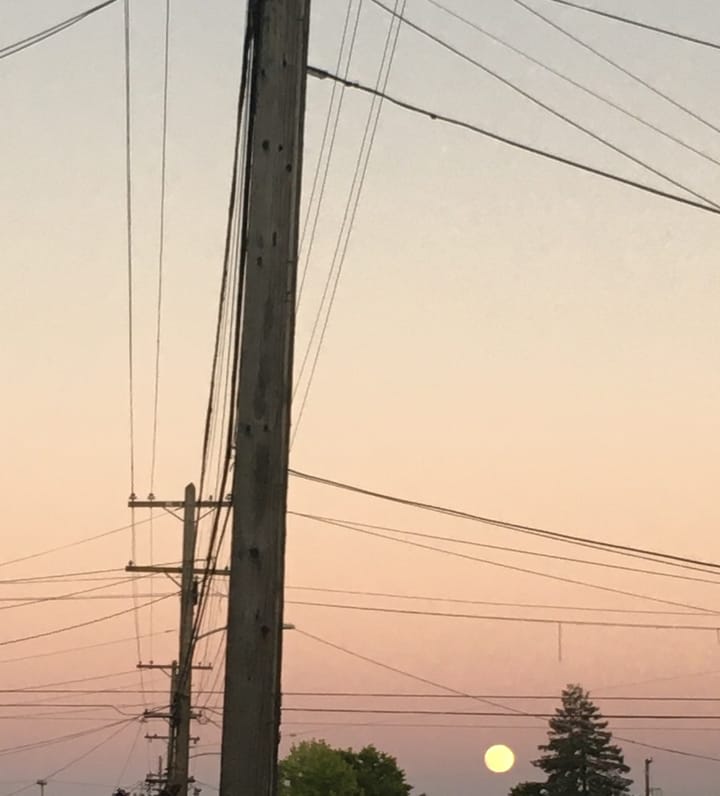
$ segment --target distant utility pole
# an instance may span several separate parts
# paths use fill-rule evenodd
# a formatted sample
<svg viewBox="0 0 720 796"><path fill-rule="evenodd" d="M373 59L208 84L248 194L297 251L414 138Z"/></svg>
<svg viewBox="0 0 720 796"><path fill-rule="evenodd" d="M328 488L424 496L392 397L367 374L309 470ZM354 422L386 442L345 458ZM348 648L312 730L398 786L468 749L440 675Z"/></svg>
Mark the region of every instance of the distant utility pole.
<svg viewBox="0 0 720 796"><path fill-rule="evenodd" d="M40 788L40 796L44 796L45 790L45 788L47 784L47 780L43 779L40 779L36 781L36 783Z"/></svg>
<svg viewBox="0 0 720 796"><path fill-rule="evenodd" d="M192 669L208 669L212 667L193 665L193 628L195 593L195 554L197 531L197 508L207 507L216 509L229 504L223 501L197 501L195 485L190 484L186 487L183 501L159 501L152 496L144 501L131 498L129 505L135 508L183 508L183 542L182 565L179 569L181 577L179 651L178 661L174 661L170 666L162 664L139 664L139 668L171 670L171 697L169 714L153 712L146 713L147 717L165 718L169 720L167 763L167 788L170 793L186 796L189 784L189 749L191 738L191 720L195 717L192 711ZM177 567L145 567L132 564L125 569L132 572L178 572Z"/></svg>
<svg viewBox="0 0 720 796"><path fill-rule="evenodd" d="M234 506L232 531L220 796L275 796L279 736L286 504L301 179L310 0L249 0L248 21L254 36L248 106L252 115L247 154L248 182L244 296L237 407L237 431L232 493Z"/></svg>
<svg viewBox="0 0 720 796"><path fill-rule="evenodd" d="M645 784L645 796L651 796L650 773L650 768L653 761L652 758L649 758L644 760Z"/></svg>

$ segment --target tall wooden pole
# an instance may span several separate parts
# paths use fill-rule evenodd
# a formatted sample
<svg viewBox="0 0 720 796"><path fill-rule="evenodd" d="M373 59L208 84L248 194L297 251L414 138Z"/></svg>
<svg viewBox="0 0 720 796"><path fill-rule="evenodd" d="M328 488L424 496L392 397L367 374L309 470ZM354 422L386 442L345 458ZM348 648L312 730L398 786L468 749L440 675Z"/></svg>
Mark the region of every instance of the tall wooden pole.
<svg viewBox="0 0 720 796"><path fill-rule="evenodd" d="M192 683L192 638L193 634L195 553L197 532L196 521L196 489L194 484L188 484L185 489L183 514L183 550L181 584L181 600L179 646L179 662L176 674L173 705L171 705L172 721L171 735L175 734L175 749L173 770L169 770L169 786L182 796L186 796L188 789Z"/></svg>
<svg viewBox="0 0 720 796"><path fill-rule="evenodd" d="M249 0L255 35L249 106L253 115L249 151L249 183L244 298L237 412L237 433L233 485L233 512L220 796L275 796L279 736L286 506L301 171L310 0Z"/></svg>

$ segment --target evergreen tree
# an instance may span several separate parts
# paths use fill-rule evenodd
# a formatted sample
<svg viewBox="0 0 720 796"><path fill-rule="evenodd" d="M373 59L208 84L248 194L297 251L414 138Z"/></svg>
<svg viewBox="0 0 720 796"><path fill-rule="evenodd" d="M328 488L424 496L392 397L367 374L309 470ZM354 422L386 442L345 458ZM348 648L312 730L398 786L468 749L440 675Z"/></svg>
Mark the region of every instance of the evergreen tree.
<svg viewBox="0 0 720 796"><path fill-rule="evenodd" d="M598 708L590 701L588 693L577 685L570 685L562 692L562 705L549 722L549 742L539 748L544 754L532 764L541 769L547 776L546 788L549 796L576 796L581 793L593 796L621 796L628 793L632 781L624 776L631 770L625 764L623 754L619 747L611 743L612 737Z"/></svg>
<svg viewBox="0 0 720 796"><path fill-rule="evenodd" d="M548 796L548 791L545 784L534 782L524 782L526 783L521 783L511 789L510 796Z"/></svg>

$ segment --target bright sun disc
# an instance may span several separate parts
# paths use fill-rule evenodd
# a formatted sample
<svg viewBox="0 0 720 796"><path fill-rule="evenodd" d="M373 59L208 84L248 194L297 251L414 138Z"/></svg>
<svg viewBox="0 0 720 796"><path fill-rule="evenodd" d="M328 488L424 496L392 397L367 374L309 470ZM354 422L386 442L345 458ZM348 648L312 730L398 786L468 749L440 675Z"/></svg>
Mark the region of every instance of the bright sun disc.
<svg viewBox="0 0 720 796"><path fill-rule="evenodd" d="M494 745L487 750L485 754L485 765L492 773L505 773L511 770L515 762L515 758L514 754L510 748L504 745Z"/></svg>

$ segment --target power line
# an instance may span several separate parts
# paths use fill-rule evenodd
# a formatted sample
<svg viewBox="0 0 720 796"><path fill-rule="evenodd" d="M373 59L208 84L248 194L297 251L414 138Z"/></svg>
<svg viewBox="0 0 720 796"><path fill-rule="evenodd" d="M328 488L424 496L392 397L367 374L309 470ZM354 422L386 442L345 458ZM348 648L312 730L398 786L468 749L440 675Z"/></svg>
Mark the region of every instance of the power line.
<svg viewBox="0 0 720 796"><path fill-rule="evenodd" d="M65 30L82 21L97 12L113 4L117 0L106 0L104 2L39 32L0 49L0 60L29 48Z"/></svg>
<svg viewBox="0 0 720 796"><path fill-rule="evenodd" d="M39 701L35 702L24 702L4 703L0 704L0 709L11 708L18 708L29 709L51 707L69 708L88 711L99 709L108 709L113 710L122 715L130 715L121 708L134 708L142 707L142 704L128 704L120 706L114 704L104 703L97 704L85 703L55 703L51 704L47 701Z"/></svg>
<svg viewBox="0 0 720 796"><path fill-rule="evenodd" d="M103 595L85 594L72 594L40 597L40 596L31 597L27 596L21 597L0 597L0 611L14 608L34 605L39 603L48 602L80 601L91 600L128 600L137 597L143 599L153 598L157 596L169 597L178 595L179 591L172 592L164 594L159 594L153 591L135 594L130 593ZM118 584L110 584L100 588L108 588ZM149 580L151 575L147 575ZM10 605L2 605L5 603Z"/></svg>
<svg viewBox="0 0 720 796"><path fill-rule="evenodd" d="M143 728L143 724L138 721L138 727L129 749L127 756L115 782L115 789L117 790L124 777L142 734Z"/></svg>
<svg viewBox="0 0 720 796"><path fill-rule="evenodd" d="M709 615L718 615L717 611L686 603L674 601L595 583L553 574L467 554L401 538L390 536L363 528L338 522L327 522L327 524L342 528L373 537L395 542L417 548L439 553L464 560L472 561L519 573L532 575L555 581L572 585L577 585L614 594L641 599L660 604L693 610L702 611Z"/></svg>
<svg viewBox="0 0 720 796"><path fill-rule="evenodd" d="M556 625L584 627L667 630L700 631L717 633L720 628L713 626L628 622L571 619L563 617L559 618L532 617L528 616L487 615L444 612L415 609L406 609L376 606L325 603L295 600L286 600L284 604L289 605L398 615L449 618L480 621L527 624Z"/></svg>
<svg viewBox="0 0 720 796"><path fill-rule="evenodd" d="M20 578L4 579L0 579L0 586L26 584L31 584L79 582L84 582L89 580L106 581L112 578L97 578L89 576L104 574L109 574L124 573L126 569L117 567L112 568L56 573L52 573L36 576L28 576ZM133 577L128 574L128 578Z"/></svg>
<svg viewBox="0 0 720 796"><path fill-rule="evenodd" d="M625 17L595 8L591 8L569 0L551 0L553 2L582 11L650 31L698 45L715 49L720 51L720 44L647 23Z"/></svg>
<svg viewBox="0 0 720 796"><path fill-rule="evenodd" d="M124 610L82 622L31 635L10 639L0 641L0 647L8 646L24 642L48 637L94 625L136 612L136 607ZM156 604L165 600L174 595L167 595L138 606L138 610L147 607L152 603Z"/></svg>
<svg viewBox="0 0 720 796"><path fill-rule="evenodd" d="M163 87L162 110L161 165L159 215L159 238L156 319L155 362L153 405L151 455L150 478L150 493L154 494L157 456L160 376L162 317L164 256L165 246L167 139L169 65L170 9L170 0L166 0L165 7ZM150 566L154 565L154 523L151 521L149 531L149 554ZM152 635L154 621L154 611L152 605L149 610L149 628ZM155 579L151 578L150 587L152 592ZM152 640L150 646L150 658L153 658ZM153 511L151 507L149 516L153 519Z"/></svg>
<svg viewBox="0 0 720 796"><path fill-rule="evenodd" d="M304 586L285 586L288 591L302 591L370 597L429 602L439 602L456 604L477 605L544 610L564 610L574 612L580 612L669 616L707 616L707 612L672 611L649 609L615 608L554 604L518 602L509 602L435 596L404 594L400 593Z"/></svg>
<svg viewBox="0 0 720 796"><path fill-rule="evenodd" d="M31 687L20 688L0 689L0 694L8 695L15 694L66 695L103 695L108 694L135 695L143 693L165 695L167 694L167 689L157 689L144 692L138 689L130 689L125 687L86 689L71 689L49 688L30 686ZM205 694L210 692L200 690L193 693ZM43 705L48 704L43 702L31 703L32 704ZM87 678L88 681L95 679L104 679L102 678ZM223 692L220 691L215 691L211 693L219 694ZM95 707L109 707L103 704ZM67 682L82 682L81 680ZM128 674L136 673L133 671Z"/></svg>
<svg viewBox="0 0 720 796"><path fill-rule="evenodd" d="M133 718L125 721L118 726L116 730L98 743L80 755L72 759L60 767L43 777L46 780L50 780L58 774L63 772L85 759L114 739L137 719ZM24 787L3 796L16 796L36 786L35 781Z"/></svg>
<svg viewBox="0 0 720 796"><path fill-rule="evenodd" d="M720 210L720 206L716 202L691 188L687 185L656 168L641 158L634 155L558 110L484 64L420 25L393 11L378 0L371 0L375 5L397 18L404 24L468 63L469 63L500 82L537 106L616 153L633 163L640 166L656 176L685 191L701 201Z"/></svg>
<svg viewBox="0 0 720 796"><path fill-rule="evenodd" d="M425 684L449 693L467 697L469 699L476 699L473 695L462 692L457 689L420 676L401 668L390 665L361 654L341 645L320 637L301 629L296 629L296 633L320 644L343 653L357 659L402 676ZM720 763L720 758L712 758L678 749L667 747L653 747L658 751L689 757L700 757ZM650 746L631 738L615 736L618 740L639 746ZM496 706L527 717L532 717L523 711L514 710L506 705L496 705ZM507 714L499 714L504 718L513 718ZM548 714L549 718L555 714ZM703 715L702 720L707 720ZM485 702L487 700L476 700Z"/></svg>
<svg viewBox="0 0 720 796"><path fill-rule="evenodd" d="M357 692L335 691L330 692L314 691L283 691L283 697L350 698L399 699L429 699L434 700L465 699L465 695L453 694L390 692ZM720 697L649 696L604 696L598 697L592 696L599 702L676 702L699 703L720 702ZM473 694L472 697L478 699L498 699L524 701L558 701L558 694Z"/></svg>
<svg viewBox="0 0 720 796"><path fill-rule="evenodd" d="M298 628L295 632L317 643L386 670L451 694L457 694L474 700L474 696L454 688L415 674L406 670L390 665L354 651L348 648ZM682 750L658 747L657 750L682 756L694 756L694 753L687 753ZM513 709L507 705L499 704L494 707L500 707L513 713L528 716L524 712ZM619 740L624 742L642 746L641 742L625 737L621 739L615 736ZM719 757L716 762L720 762Z"/></svg>
<svg viewBox="0 0 720 796"><path fill-rule="evenodd" d="M419 729L497 730L505 730L512 729L513 732L524 730L538 732L543 730L537 725L515 725L510 726L506 724L446 723L424 722L418 723L369 721L365 722L347 722L343 721L327 722L320 722L313 720L307 721L283 721L283 727L301 726L306 728L309 724L313 728L319 727L326 728L330 727L345 728L360 727L386 729L400 728ZM673 733L680 732L712 732L717 733L717 728L705 726L671 726L629 726L624 728L624 731L663 732ZM679 750L662 749L672 753L685 754ZM630 743L640 743L636 741L626 741Z"/></svg>
<svg viewBox="0 0 720 796"><path fill-rule="evenodd" d="M53 700L17 704L7 703L0 706L4 710L10 708L21 708L26 711L21 714L2 714L1 720L37 721L41 719L49 719L61 721L75 721L87 723L98 722L117 721L117 714L125 716L135 715L138 708L143 708L143 703L116 705L82 703L75 705L64 705ZM111 716L98 716L96 711L110 710L115 713ZM58 707L61 710L42 711L43 708ZM126 712L123 708L133 708L132 714Z"/></svg>
<svg viewBox="0 0 720 796"><path fill-rule="evenodd" d="M104 730L129 723L127 718L122 720L117 720L111 723L98 728L93 728L50 738L42 740L0 749L0 756L5 756L34 750L67 742L91 735ZM134 717L131 721L135 720Z"/></svg>
<svg viewBox="0 0 720 796"><path fill-rule="evenodd" d="M348 87L369 94L378 94L392 104L405 110L422 116L432 121L438 121L482 136L517 149L632 188L665 199L716 215L720 214L720 210L714 207L692 199L641 183L614 173L532 146L490 131L469 122L403 100L384 92L379 92L371 87L356 81L348 81L325 70L315 67L309 67L309 76L321 79L329 79L343 83Z"/></svg>
<svg viewBox="0 0 720 796"><path fill-rule="evenodd" d="M165 235L166 207L166 183L167 137L169 61L170 0L166 0L165 7L163 88L162 109L161 166L159 220L159 241L156 322L155 361L153 412L150 479L150 492L154 492L157 447L160 371L161 337Z"/></svg>
<svg viewBox="0 0 720 796"><path fill-rule="evenodd" d="M92 649L102 648L136 641L135 635L127 637L85 645L44 652L40 652L29 655L17 657L0 659L0 664L6 664L24 662L30 660L35 660L39 658L52 657L59 655L86 651ZM164 635L173 634L177 631L173 628L155 632L154 637ZM148 638L147 634L140 638Z"/></svg>
<svg viewBox="0 0 720 796"><path fill-rule="evenodd" d="M35 686L27 686L23 688L13 689L14 692L20 693L33 691L37 689L58 687L64 685L69 685L116 678L121 677L126 677L132 674L135 674L135 670L130 670L126 671L93 676L86 676L79 678L57 682L47 683Z"/></svg>
<svg viewBox="0 0 720 796"><path fill-rule="evenodd" d="M216 494L225 495L233 464L236 436L236 416L239 375L238 365L241 342L241 323L247 254L247 233L250 181L248 142L251 138L254 125L254 116L248 102L250 81L257 80L257 64L253 59L256 33L254 15L249 14L246 25L242 70L237 107L237 122L232 184L226 235L226 266L229 270L229 302L219 316L224 318L224 333L217 332L222 351L221 359L225 358L225 387L223 391L222 415L219 427L224 432L224 447L218 450ZM196 649L200 630L207 614L208 604L212 604L217 612L217 602L213 602L210 590L226 536L231 510L215 512L209 539L192 632L192 650ZM236 267L229 269L231 259Z"/></svg>
<svg viewBox="0 0 720 796"><path fill-rule="evenodd" d="M303 418L314 379L340 282L376 136L384 99L383 94L387 88L398 44L402 16L408 0L395 0L395 8L387 34L383 53L375 84L377 93L373 95L359 151L344 213L327 277L308 343L298 374L293 397L300 385L305 371L316 334L320 328L318 341L301 401L294 423L290 443L292 449ZM320 321L326 305L325 316L320 327ZM396 16L398 7L401 15Z"/></svg>
<svg viewBox="0 0 720 796"><path fill-rule="evenodd" d="M548 719L555 717L555 713L524 712L520 715L494 711L440 710L389 708L334 708L301 706L297 707L283 706L282 711L292 713L298 712L307 713L389 715L438 716L505 718L525 718ZM720 721L720 715L686 714L640 714L636 713L614 714L604 713L602 718L612 720L704 721Z"/></svg>
<svg viewBox="0 0 720 796"><path fill-rule="evenodd" d="M246 24L240 81L238 92L231 183L227 214L223 268L210 389L206 419L199 496L202 500L209 449L210 431L224 316L230 311L227 332L231 345L227 368L230 384L228 414L224 455L216 493L221 497L225 494L233 457L235 432L236 399L238 386L241 320L247 253L247 233L250 181L250 170L247 166L247 143L251 138L254 127L254 115L249 107L249 89L252 80L256 79L257 62L253 57L256 34L254 14L248 13ZM230 516L230 510L225 512L222 529L220 525L221 510L214 513L207 549L205 570L201 579L192 631L191 651L187 663L191 662L207 606L207 593L210 588ZM235 306L228 311L228 284L234 273ZM180 683L187 673L180 671L178 675ZM231 269L233 254L237 268Z"/></svg>
<svg viewBox="0 0 720 796"><path fill-rule="evenodd" d="M125 116L125 183L126 207L127 276L128 322L128 388L130 499L135 500L135 430L134 407L134 303L133 280L133 237L132 180L132 136L131 93L131 46L130 23L130 0L124 0L123 5ZM138 662L142 661L141 634L139 616L138 598L134 597L133 617L136 639L136 650ZM135 508L131 507L131 560L136 561L136 519ZM144 673L140 668L138 675L141 688L145 688ZM136 591L135 584L132 591Z"/></svg>
<svg viewBox="0 0 720 796"><path fill-rule="evenodd" d="M560 33L593 54L601 60L670 104L677 109L682 111L697 121L716 132L720 133L720 128L687 106L674 99L670 96L619 63L601 52L578 36L529 5L523 0L511 0L516 4Z"/></svg>
<svg viewBox="0 0 720 796"><path fill-rule="evenodd" d="M497 545L435 534L426 533L373 524L344 520L297 512L289 512L287 514L330 524L339 523L341 528L347 525L357 528L383 531L401 535L446 542L485 549L530 556L542 559L597 567L636 574L693 582L705 583L717 586L720 585L717 575L713 571L714 578L702 578L678 573L644 569L602 561L564 556L502 545ZM640 558L656 564L664 563L648 556L640 556L636 554L623 554L633 558ZM705 570L683 566L693 571L708 572ZM595 551L598 547L588 546Z"/></svg>
<svg viewBox="0 0 720 796"><path fill-rule="evenodd" d="M131 106L131 87L130 66L131 62L130 35L130 15L129 0L124 0L124 81L125 92L124 96L125 106L125 170L127 269L128 301L128 353L130 464L130 492L133 497L135 493L134 403L134 355L133 332L133 239L132 222L133 218L132 205L132 139ZM133 528L133 543L132 557L135 561L135 541Z"/></svg>
<svg viewBox="0 0 720 796"><path fill-rule="evenodd" d="M77 598L85 598L91 593L115 587L119 585L124 585L128 580L122 579L76 591L55 596L47 596L27 599L20 602L11 602L10 604L0 605L0 611L32 606L39 604L61 600ZM137 576L131 579L133 583L138 580L145 579L150 576L144 575L142 576Z"/></svg>
<svg viewBox="0 0 720 796"><path fill-rule="evenodd" d="M460 690L412 673L404 669L396 667L365 655L311 633L300 628L296 628L294 632L317 643L345 654L354 658L391 672L454 695L475 699L476 698ZM522 715L526 715L524 711L519 710L501 703L478 697L477 701L492 707L497 708Z"/></svg>
<svg viewBox="0 0 720 796"><path fill-rule="evenodd" d="M132 530L133 526L141 525L150 522L149 518L141 520L71 542L56 546L34 553L11 559L0 562L0 568L36 559L54 553L66 550L112 536L128 530ZM108 570L99 570L99 572L105 572L118 571L114 569ZM0 585L6 581L0 581Z"/></svg>
<svg viewBox="0 0 720 796"><path fill-rule="evenodd" d="M720 758L682 750L661 746L654 745L620 736L614 735L615 739L619 741L644 748L690 758L699 759L714 762L720 762Z"/></svg>
<svg viewBox="0 0 720 796"><path fill-rule="evenodd" d="M426 0L428 3L509 50L581 91L667 139L711 163L720 166L720 160L658 126L619 104L610 98L592 89L559 70L536 58L510 42L492 33L474 21L451 9L437 0Z"/></svg>
<svg viewBox="0 0 720 796"><path fill-rule="evenodd" d="M591 545L599 549L620 554L639 554L649 556L676 565L680 564L698 566L714 570L720 570L720 564L652 550L567 534L539 527L504 521L436 504L428 503L386 493L371 490L351 484L306 473L290 468L289 473L295 477L322 485L409 507L480 523L571 544Z"/></svg>
<svg viewBox="0 0 720 796"><path fill-rule="evenodd" d="M459 694L448 694L401 692L316 691L283 691L283 696L288 698L349 699L365 698L372 699L408 699L412 700L427 699L434 700L465 699L470 697ZM6 695L19 694L49 694L94 696L112 694L140 695L141 690L124 688L104 689L44 689L40 686L16 689L0 689L0 694ZM606 702L693 703L720 703L720 697L672 696L626 696L593 696L598 702ZM558 694L470 694L471 698L478 700L540 701L557 701ZM224 692L215 687L208 689L198 689L193 692L195 696L221 696ZM168 690L156 689L146 693L161 695L166 694ZM46 703L22 703L25 707L46 705ZM93 708L108 708L108 704L97 704ZM86 678L90 680L103 678Z"/></svg>
<svg viewBox="0 0 720 796"><path fill-rule="evenodd" d="M307 211L300 240L299 249L305 260L301 274L296 303L296 312L300 307L312 252L331 163L345 94L345 87L337 83L333 83L329 105L321 140L320 149L308 202ZM353 0L349 0L335 71L340 75L342 68L346 41L352 14ZM357 9L343 76L348 77L357 35L363 0L358 0ZM304 245L311 216L313 219L307 251ZM338 86L340 86L340 95L336 112L332 120ZM314 213L311 212L319 185L320 191ZM322 169L322 179L319 178ZM332 131L329 130L332 122Z"/></svg>

